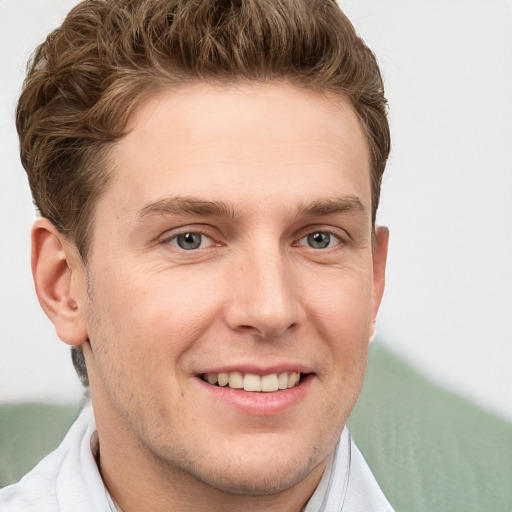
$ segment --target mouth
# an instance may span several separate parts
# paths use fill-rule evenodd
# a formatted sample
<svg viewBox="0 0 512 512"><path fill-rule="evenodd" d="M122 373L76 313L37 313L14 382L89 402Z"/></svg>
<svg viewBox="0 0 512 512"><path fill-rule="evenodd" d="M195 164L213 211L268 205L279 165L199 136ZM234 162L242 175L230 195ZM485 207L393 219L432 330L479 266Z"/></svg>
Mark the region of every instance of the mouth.
<svg viewBox="0 0 512 512"><path fill-rule="evenodd" d="M299 385L304 376L302 373L294 371L287 372L273 373L265 375L261 375L234 371L230 372L208 373L199 375L201 379L212 386L220 387L224 387L258 393L272 393L293 388Z"/></svg>

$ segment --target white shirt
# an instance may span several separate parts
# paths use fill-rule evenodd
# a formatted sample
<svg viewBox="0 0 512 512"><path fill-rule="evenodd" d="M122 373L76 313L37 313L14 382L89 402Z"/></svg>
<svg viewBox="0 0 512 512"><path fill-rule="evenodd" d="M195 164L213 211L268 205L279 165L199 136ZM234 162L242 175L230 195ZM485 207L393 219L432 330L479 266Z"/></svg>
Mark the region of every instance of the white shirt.
<svg viewBox="0 0 512 512"><path fill-rule="evenodd" d="M85 407L59 447L42 460L37 466L17 483L0 490L0 512L115 512L116 508L103 482L96 463L94 451L97 450L94 419L91 404ZM342 433L336 449L315 492L302 512L393 512L392 508L384 496L362 456L352 440L346 427Z"/></svg>

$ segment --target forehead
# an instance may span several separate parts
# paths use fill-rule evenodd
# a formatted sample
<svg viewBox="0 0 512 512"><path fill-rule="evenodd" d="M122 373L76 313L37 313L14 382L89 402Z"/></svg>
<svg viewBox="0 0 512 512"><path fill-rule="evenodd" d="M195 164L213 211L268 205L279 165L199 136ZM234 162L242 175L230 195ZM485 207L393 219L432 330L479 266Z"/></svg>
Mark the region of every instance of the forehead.
<svg viewBox="0 0 512 512"><path fill-rule="evenodd" d="M201 83L163 92L140 106L131 120L128 134L115 146L113 154L115 167L111 190L123 191L124 205L133 214L147 204L175 195L200 197L209 200L262 204L285 204L287 200L309 202L339 195L359 196L367 211L371 211L368 149L357 114L346 98L301 89L285 84L269 84L226 86L214 86Z"/></svg>

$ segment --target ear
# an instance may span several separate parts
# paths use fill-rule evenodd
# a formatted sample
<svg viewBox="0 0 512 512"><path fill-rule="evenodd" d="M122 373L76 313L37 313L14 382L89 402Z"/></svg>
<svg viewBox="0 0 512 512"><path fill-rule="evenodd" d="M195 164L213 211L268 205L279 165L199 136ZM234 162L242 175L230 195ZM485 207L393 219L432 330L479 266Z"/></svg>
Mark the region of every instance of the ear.
<svg viewBox="0 0 512 512"><path fill-rule="evenodd" d="M58 336L64 342L70 345L78 346L87 340L87 332L83 317L81 304L86 296L86 278L85 269L76 247L63 236L48 219L38 219L34 224L32 231L32 272L38 299L44 311L54 325Z"/></svg>
<svg viewBox="0 0 512 512"><path fill-rule="evenodd" d="M387 227L381 226L376 227L375 239L373 247L373 293L372 316L372 329L370 338L374 338L376 327L376 319L384 291L385 283L385 275L389 237L389 231Z"/></svg>

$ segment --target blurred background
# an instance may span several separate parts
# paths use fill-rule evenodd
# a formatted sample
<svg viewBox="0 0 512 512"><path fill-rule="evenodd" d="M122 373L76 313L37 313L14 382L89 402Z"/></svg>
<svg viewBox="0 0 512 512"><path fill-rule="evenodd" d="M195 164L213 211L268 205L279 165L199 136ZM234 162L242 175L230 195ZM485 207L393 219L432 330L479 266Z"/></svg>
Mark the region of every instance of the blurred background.
<svg viewBox="0 0 512 512"><path fill-rule="evenodd" d="M383 71L390 108L393 148L383 186L378 222L390 226L391 238L386 291L379 319L377 343L385 345L426 377L502 418L512 421L512 2L508 0L347 0L339 2L362 36L377 55ZM60 21L77 0L0 0L0 289L0 402L28 401L79 402L82 392L70 360L69 347L59 341L37 302L30 273L30 227L35 217L26 177L18 158L18 145L13 118L27 60L35 47Z"/></svg>

